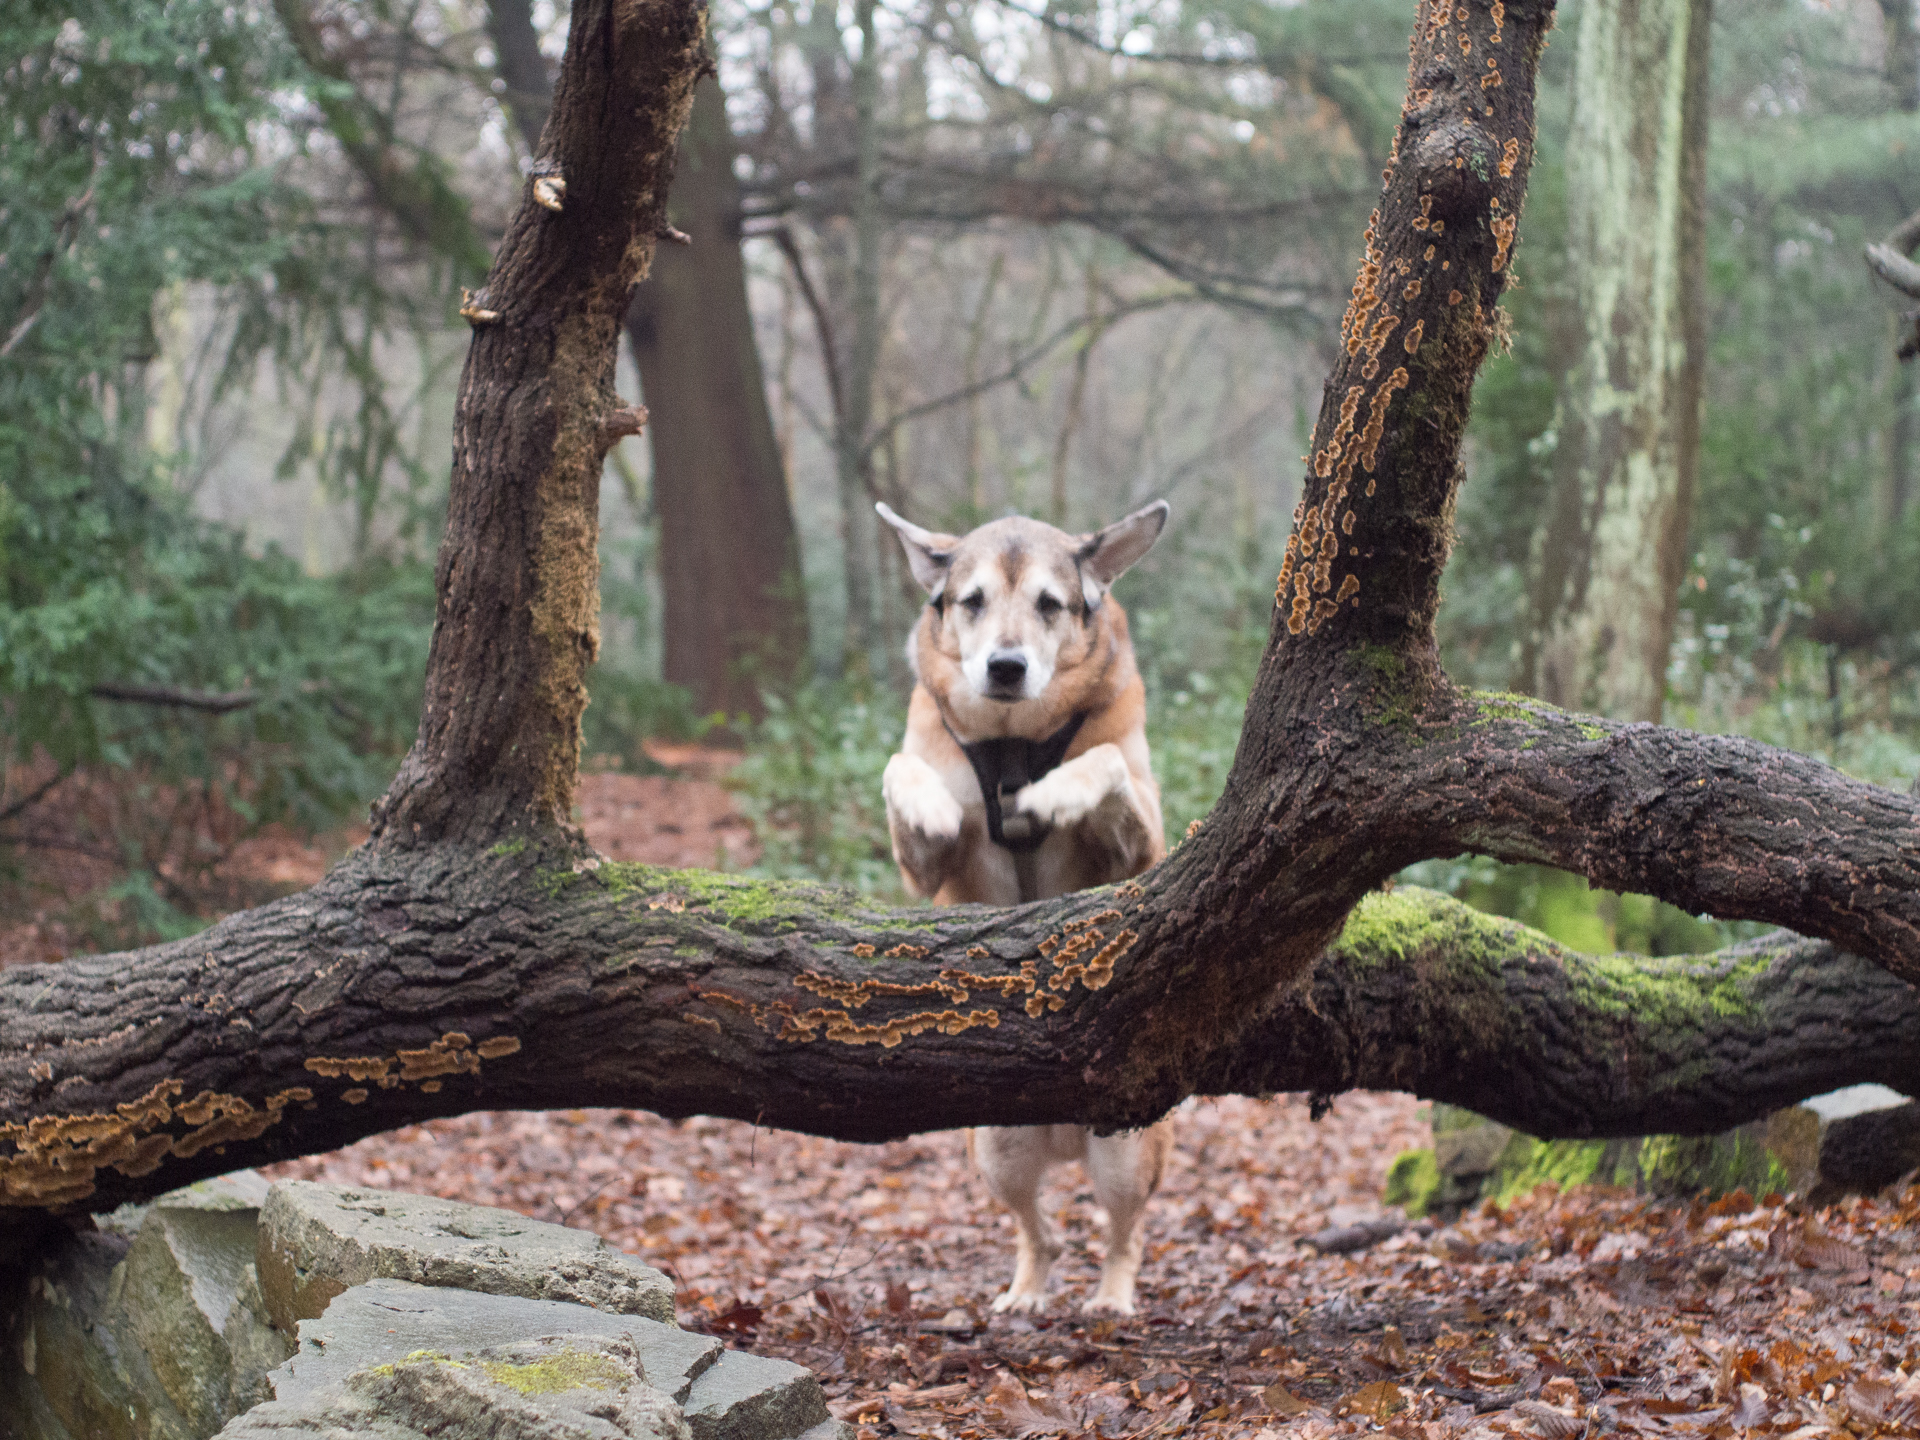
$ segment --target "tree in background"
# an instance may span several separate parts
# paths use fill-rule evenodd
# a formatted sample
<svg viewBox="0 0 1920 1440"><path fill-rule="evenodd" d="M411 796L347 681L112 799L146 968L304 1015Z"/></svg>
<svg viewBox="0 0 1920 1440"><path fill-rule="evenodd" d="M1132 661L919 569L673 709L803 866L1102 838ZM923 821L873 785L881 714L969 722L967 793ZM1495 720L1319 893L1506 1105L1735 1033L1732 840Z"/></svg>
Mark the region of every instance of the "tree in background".
<svg viewBox="0 0 1920 1440"><path fill-rule="evenodd" d="M699 711L760 716L764 689L785 690L808 673L808 616L796 529L755 337L741 243L741 201L725 99L716 80L701 82L681 145L669 215L689 243L661 247L648 280L636 288L625 326L650 414L653 504L659 519L658 560L663 598L664 679L689 688Z"/></svg>
<svg viewBox="0 0 1920 1440"><path fill-rule="evenodd" d="M1584 0L1578 28L1572 129L1565 152L1568 213L1566 271L1571 278L1581 342L1557 412L1552 498L1536 547L1529 613L1515 687L1556 703L1630 720L1660 721L1699 460L1701 398L1706 363L1705 208L1710 0Z"/></svg>

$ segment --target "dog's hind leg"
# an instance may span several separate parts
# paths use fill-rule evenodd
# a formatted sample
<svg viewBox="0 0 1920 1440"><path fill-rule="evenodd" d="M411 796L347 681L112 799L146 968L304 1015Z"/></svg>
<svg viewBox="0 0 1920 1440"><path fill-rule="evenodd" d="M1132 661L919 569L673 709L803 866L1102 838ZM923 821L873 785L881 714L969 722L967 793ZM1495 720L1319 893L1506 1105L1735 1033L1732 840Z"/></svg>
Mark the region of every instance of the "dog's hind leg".
<svg viewBox="0 0 1920 1440"><path fill-rule="evenodd" d="M1172 1138L1171 1121L1164 1120L1146 1130L1103 1136L1088 1135L1085 1165L1096 1199L1108 1216L1106 1255L1095 1295L1083 1307L1088 1314L1134 1315L1134 1287L1143 1256L1146 1205L1159 1183Z"/></svg>
<svg viewBox="0 0 1920 1440"><path fill-rule="evenodd" d="M1017 1229L1015 1274L1009 1287L992 1302L994 1313L1033 1311L1044 1307L1048 1271L1062 1250L1041 1210L1038 1195L1044 1171L1053 1161L1077 1157L1061 1153L1056 1131L1072 1131L1079 1127L1044 1127L978 1128L969 1132L969 1149L991 1193L1014 1217Z"/></svg>

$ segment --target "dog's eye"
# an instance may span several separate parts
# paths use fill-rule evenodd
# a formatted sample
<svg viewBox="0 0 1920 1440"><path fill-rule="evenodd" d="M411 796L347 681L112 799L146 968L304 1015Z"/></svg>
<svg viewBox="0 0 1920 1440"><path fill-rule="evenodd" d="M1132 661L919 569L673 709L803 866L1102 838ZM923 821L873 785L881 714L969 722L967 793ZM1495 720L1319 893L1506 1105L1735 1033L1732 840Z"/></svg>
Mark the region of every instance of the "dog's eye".
<svg viewBox="0 0 1920 1440"><path fill-rule="evenodd" d="M1056 597L1050 593L1042 593L1036 603L1039 614L1044 618L1050 620L1058 614L1063 608L1062 602Z"/></svg>
<svg viewBox="0 0 1920 1440"><path fill-rule="evenodd" d="M984 596L980 591L976 590L963 597L959 604L971 615L976 616L983 610L985 603Z"/></svg>

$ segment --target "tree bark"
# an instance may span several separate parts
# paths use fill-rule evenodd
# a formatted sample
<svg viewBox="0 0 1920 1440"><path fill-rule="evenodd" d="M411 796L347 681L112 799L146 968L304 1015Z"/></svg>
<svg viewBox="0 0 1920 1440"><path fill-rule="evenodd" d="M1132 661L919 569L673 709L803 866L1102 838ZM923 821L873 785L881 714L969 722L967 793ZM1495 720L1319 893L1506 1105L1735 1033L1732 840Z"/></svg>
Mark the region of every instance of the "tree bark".
<svg viewBox="0 0 1920 1440"><path fill-rule="evenodd" d="M1575 111L1568 147L1569 243L1585 343L1561 402L1552 507L1539 544L1517 687L1556 703L1636 720L1660 720L1697 469L1705 356L1705 164L1711 0L1597 0L1582 10L1576 58Z"/></svg>
<svg viewBox="0 0 1920 1440"><path fill-rule="evenodd" d="M197 938L147 951L0 973L9 1051L44 1069L31 1087L77 1119L40 1119L0 1169L0 1191L11 1206L81 1202L96 1211L241 1166L323 1151L404 1124L479 1108L641 1107L672 1117L709 1113L867 1142L973 1122L1044 1123L1072 1117L1136 1123L1148 1110L1116 1103L1106 1086L1137 1046L1138 1007L1109 1004L1099 959L1160 905L1107 891L1015 911L878 912L845 892L621 865L574 871L569 851L534 848L423 866L422 856L369 847L311 893L232 918ZM1198 1093L1404 1088L1552 1136L1716 1132L1810 1092L1871 1079L1909 1090L1920 1083L1920 1006L1906 984L1823 943L1778 936L1717 956L1648 961L1584 955L1435 893L1408 888L1366 898L1302 987L1274 992L1231 1042L1196 1044L1183 1088Z"/></svg>
<svg viewBox="0 0 1920 1440"><path fill-rule="evenodd" d="M1867 1077L1910 1087L1920 949L1920 805L1803 757L1737 739L1591 720L1535 703L1457 691L1440 671L1432 631L1471 383L1494 329L1532 150L1533 72L1552 9L1526 0L1420 7L1401 129L1316 430L1306 492L1283 562L1273 629L1226 794L1190 840L1136 881L1013 909L874 910L846 891L601 863L565 825L590 608L591 503L623 286L644 261L702 50L697 12L679 3L580 0L545 149L569 182L560 215L529 197L483 295L461 402L455 489L421 739L380 812L374 840L315 888L171 946L0 973L0 1195L12 1207L102 1206L436 1115L494 1106L633 1104L671 1115L706 1112L861 1140L967 1123L1139 1125L1192 1092L1397 1084L1548 1134L1722 1129L1804 1090ZM1368 895L1410 861L1467 850L1558 865L1700 911L1786 923L1864 958L1785 938L1683 962L1576 956L1517 926L1416 891Z"/></svg>
<svg viewBox="0 0 1920 1440"><path fill-rule="evenodd" d="M522 201L483 286L463 310L474 330L457 400L448 521L435 574L438 597L419 737L373 816L373 836L398 846L486 841L508 832L568 825L572 808L587 671L598 651L597 505L602 462L626 412L613 388L614 346L632 287L646 272L664 217L677 137L690 107L694 77L708 68L702 15L683 0L601 0L577 12L548 126Z"/></svg>
<svg viewBox="0 0 1920 1440"><path fill-rule="evenodd" d="M659 518L665 679L690 688L701 711L760 715L762 685L790 681L803 671L809 654L808 623L796 526L758 354L741 247L740 189L733 170L735 147L720 86L711 80L697 87L672 198L672 216L692 242L660 250L648 281L636 290L626 327L650 413L653 501Z"/></svg>

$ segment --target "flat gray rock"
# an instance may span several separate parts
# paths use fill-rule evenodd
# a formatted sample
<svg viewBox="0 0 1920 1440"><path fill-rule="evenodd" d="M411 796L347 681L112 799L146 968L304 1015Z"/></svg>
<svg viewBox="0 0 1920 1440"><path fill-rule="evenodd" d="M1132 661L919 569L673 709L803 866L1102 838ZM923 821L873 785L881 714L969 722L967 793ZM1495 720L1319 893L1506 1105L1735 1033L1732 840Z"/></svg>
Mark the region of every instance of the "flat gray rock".
<svg viewBox="0 0 1920 1440"><path fill-rule="evenodd" d="M353 1286L379 1277L498 1295L575 1303L615 1314L640 1316L667 1324L673 1321L673 1286L666 1276L617 1250L589 1232L529 1220L512 1212L416 1195L285 1180L272 1186L260 1211L257 1260L261 1289L274 1324L291 1334L298 1322L320 1316L333 1298Z"/></svg>
<svg viewBox="0 0 1920 1440"><path fill-rule="evenodd" d="M817 1378L808 1369L790 1362L728 1350L696 1380L684 1409L693 1440L793 1440L833 1421Z"/></svg>
<svg viewBox="0 0 1920 1440"><path fill-rule="evenodd" d="M631 1345L644 1380L677 1401L688 1395L696 1379L724 1352L720 1341L641 1317L617 1315L565 1302L452 1290L378 1278L339 1294L320 1318L300 1321L297 1354L266 1377L277 1401L302 1401L340 1391L351 1374L366 1367L397 1362L418 1351L454 1356L519 1342L560 1338L619 1340Z"/></svg>
<svg viewBox="0 0 1920 1440"><path fill-rule="evenodd" d="M643 1380L643 1361L625 1338L572 1335L445 1354L419 1349L397 1360L353 1368L338 1388L260 1405L219 1432L224 1440L257 1440L301 1436L324 1440L597 1440L688 1440L688 1429L677 1404Z"/></svg>

